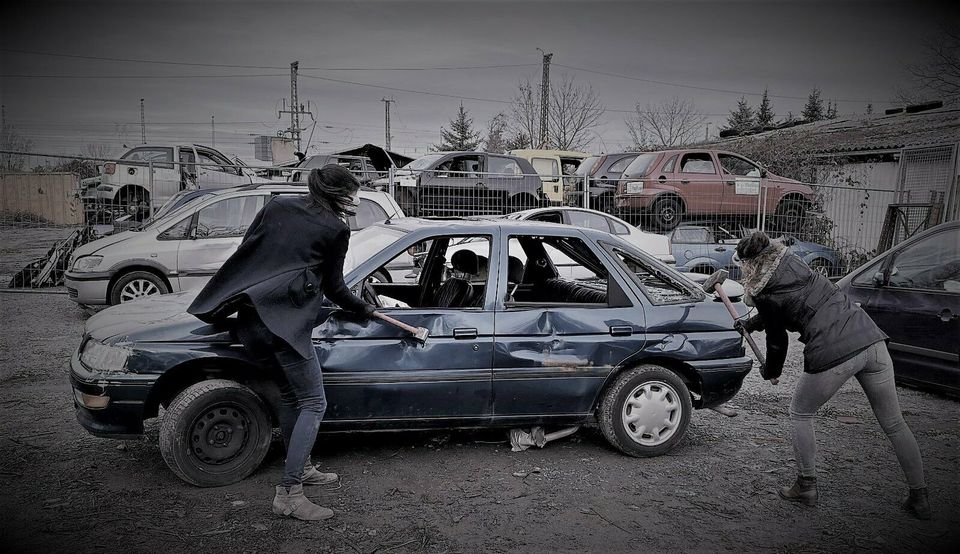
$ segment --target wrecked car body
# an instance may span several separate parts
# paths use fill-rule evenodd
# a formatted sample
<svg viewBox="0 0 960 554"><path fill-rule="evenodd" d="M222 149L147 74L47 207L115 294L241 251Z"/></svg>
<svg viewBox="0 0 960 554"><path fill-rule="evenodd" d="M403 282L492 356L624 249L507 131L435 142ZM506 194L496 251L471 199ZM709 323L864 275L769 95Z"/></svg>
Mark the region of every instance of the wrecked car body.
<svg viewBox="0 0 960 554"><path fill-rule="evenodd" d="M546 223L514 221L433 221L405 218L376 225L352 235L351 249L377 244L376 254L347 269L346 283L384 314L430 332L425 344L383 321L336 310L313 330L313 340L323 372L328 405L321 431L575 425L597 423L612 446L632 456L665 454L682 440L694 408L712 408L735 396L752 365L722 303L681 274L615 236L587 229ZM254 471L267 451L271 420L276 421L277 392L266 371L256 366L231 334L231 320L211 326L184 312L194 293L147 298L105 310L91 318L70 367L78 420L90 433L110 438L142 435L144 421L166 408L160 432L161 453L177 475L198 486L233 483ZM382 268L410 251L424 252L417 271L401 281L387 282L375 278ZM577 279L562 278L554 262L559 256L580 265ZM220 393L242 390L241 398ZM470 241L470 250L455 248Z"/></svg>

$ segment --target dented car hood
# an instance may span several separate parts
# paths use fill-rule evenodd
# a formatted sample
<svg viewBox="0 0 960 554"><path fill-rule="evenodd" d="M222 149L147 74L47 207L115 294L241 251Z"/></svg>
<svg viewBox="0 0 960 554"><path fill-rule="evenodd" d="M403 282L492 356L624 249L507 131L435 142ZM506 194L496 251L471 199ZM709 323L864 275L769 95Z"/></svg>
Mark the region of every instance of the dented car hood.
<svg viewBox="0 0 960 554"><path fill-rule="evenodd" d="M95 339L107 343L138 342L217 342L230 341L229 326L208 324L185 312L199 291L195 291L146 297L133 302L116 305L101 311L87 320L85 328L85 333Z"/></svg>

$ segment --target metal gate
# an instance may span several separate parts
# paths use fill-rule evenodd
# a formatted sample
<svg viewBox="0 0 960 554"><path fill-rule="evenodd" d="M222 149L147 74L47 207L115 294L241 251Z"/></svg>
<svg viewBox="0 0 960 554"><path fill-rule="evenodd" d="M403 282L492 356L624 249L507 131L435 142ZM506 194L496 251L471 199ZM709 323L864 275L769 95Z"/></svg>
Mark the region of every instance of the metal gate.
<svg viewBox="0 0 960 554"><path fill-rule="evenodd" d="M907 148L902 149L897 191L898 204L890 205L885 222L881 249L889 248L898 242L940 223L958 218L957 169L957 144Z"/></svg>

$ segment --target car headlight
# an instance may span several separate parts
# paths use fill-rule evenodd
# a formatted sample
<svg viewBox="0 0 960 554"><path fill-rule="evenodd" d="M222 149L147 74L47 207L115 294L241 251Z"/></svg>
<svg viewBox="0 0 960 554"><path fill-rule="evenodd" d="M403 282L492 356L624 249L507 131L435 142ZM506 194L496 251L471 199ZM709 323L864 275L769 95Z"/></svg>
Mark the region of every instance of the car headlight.
<svg viewBox="0 0 960 554"><path fill-rule="evenodd" d="M83 256L76 259L71 269L78 272L89 271L98 266L102 262L103 256Z"/></svg>
<svg viewBox="0 0 960 554"><path fill-rule="evenodd" d="M127 363L129 358L132 353L132 349L121 346L110 346L95 340L91 339L87 341L81 354L81 362L89 368L100 372L109 373L118 373L127 372Z"/></svg>

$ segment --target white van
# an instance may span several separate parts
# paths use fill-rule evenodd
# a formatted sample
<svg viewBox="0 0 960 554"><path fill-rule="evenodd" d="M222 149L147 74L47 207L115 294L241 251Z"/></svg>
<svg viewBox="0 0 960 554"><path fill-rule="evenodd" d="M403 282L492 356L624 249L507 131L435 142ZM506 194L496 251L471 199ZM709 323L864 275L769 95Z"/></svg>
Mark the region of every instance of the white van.
<svg viewBox="0 0 960 554"><path fill-rule="evenodd" d="M529 161L541 178L543 195L553 204L562 204L564 192L564 182L573 177L581 162L592 155L584 152L544 149L519 149L510 151L509 154Z"/></svg>

